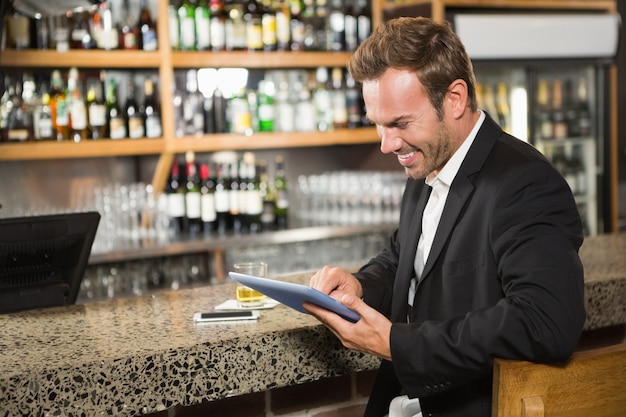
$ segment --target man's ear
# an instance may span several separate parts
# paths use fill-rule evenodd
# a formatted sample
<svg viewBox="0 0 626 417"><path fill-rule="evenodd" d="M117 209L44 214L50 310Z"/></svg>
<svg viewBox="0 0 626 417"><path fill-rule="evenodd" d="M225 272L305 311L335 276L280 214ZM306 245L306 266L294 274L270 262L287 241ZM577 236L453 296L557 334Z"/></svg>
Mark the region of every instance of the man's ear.
<svg viewBox="0 0 626 417"><path fill-rule="evenodd" d="M468 88L466 82L461 79L455 79L450 85L445 99L445 103L448 107L449 114L456 119L461 117L466 110L466 108L468 101Z"/></svg>

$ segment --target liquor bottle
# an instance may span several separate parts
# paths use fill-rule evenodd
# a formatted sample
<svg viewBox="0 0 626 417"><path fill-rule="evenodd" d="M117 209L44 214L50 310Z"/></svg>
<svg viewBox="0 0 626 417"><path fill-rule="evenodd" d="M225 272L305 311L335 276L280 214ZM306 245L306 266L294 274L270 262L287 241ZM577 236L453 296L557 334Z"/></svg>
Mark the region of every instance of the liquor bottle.
<svg viewBox="0 0 626 417"><path fill-rule="evenodd" d="M295 129L295 107L293 102L291 101L289 87L287 80L284 77L279 83L278 90L276 94L275 108L276 108L275 130L279 132L293 132Z"/></svg>
<svg viewBox="0 0 626 417"><path fill-rule="evenodd" d="M510 116L509 97L507 87L504 82L499 82L497 86L496 109L498 120L501 127L506 131L510 133Z"/></svg>
<svg viewBox="0 0 626 417"><path fill-rule="evenodd" d="M183 137L186 133L187 127L185 123L184 112L184 102L186 94L186 73L183 71L174 71L174 84L172 102L173 106L175 137Z"/></svg>
<svg viewBox="0 0 626 417"><path fill-rule="evenodd" d="M12 104L8 116L5 141L13 142L23 142L32 137L33 130L32 115L31 111L23 97L23 84L21 76L17 76L15 82L14 82L13 93L10 98Z"/></svg>
<svg viewBox="0 0 626 417"><path fill-rule="evenodd" d="M562 81L558 78L553 81L552 104L552 137L555 139L563 139L568 136L567 127L563 105Z"/></svg>
<svg viewBox="0 0 626 417"><path fill-rule="evenodd" d="M226 24L227 18L225 12L224 6L221 0L211 0L210 5L210 9L211 17L210 21L211 41L211 49L214 51L224 51L226 48Z"/></svg>
<svg viewBox="0 0 626 417"><path fill-rule="evenodd" d="M225 45L227 50L242 50L246 49L247 43L246 23L244 20L244 8L242 2L235 0L226 0L225 7L226 16L225 31L226 42Z"/></svg>
<svg viewBox="0 0 626 417"><path fill-rule="evenodd" d="M180 50L187 51L191 51L196 50L196 32L197 34L195 23L195 8L191 0L182 0L178 9L178 16L180 33L179 38Z"/></svg>
<svg viewBox="0 0 626 417"><path fill-rule="evenodd" d="M218 163L216 166L215 197L216 227L217 232L222 235L228 232L230 228L229 186L226 177L226 166L222 163Z"/></svg>
<svg viewBox="0 0 626 417"><path fill-rule="evenodd" d="M277 39L276 16L276 12L271 3L273 0L262 0L261 20L262 32L263 50L268 51L273 51L277 50Z"/></svg>
<svg viewBox="0 0 626 417"><path fill-rule="evenodd" d="M343 76L342 69L338 67L333 68L331 73L332 85L332 99L333 121L333 128L338 129L347 127L348 123L347 105L346 94L343 82Z"/></svg>
<svg viewBox="0 0 626 417"><path fill-rule="evenodd" d="M52 124L52 111L50 107L50 96L48 92L48 87L47 83L40 83L40 92L34 102L33 113L33 138L36 140L52 140L54 137L54 130Z"/></svg>
<svg viewBox="0 0 626 417"><path fill-rule="evenodd" d="M257 112L259 124L259 132L270 132L274 131L274 127L276 114L274 95L275 95L275 86L273 81L269 80L262 80L259 82L258 93L258 103Z"/></svg>
<svg viewBox="0 0 626 417"><path fill-rule="evenodd" d="M252 127L252 118L246 90L243 86L228 102L229 126L229 132L238 134L242 134L250 136L253 132Z"/></svg>
<svg viewBox="0 0 626 417"><path fill-rule="evenodd" d="M583 77L579 77L577 85L577 103L578 127L580 136L585 137L592 135L592 120L591 111L589 103L587 80Z"/></svg>
<svg viewBox="0 0 626 417"><path fill-rule="evenodd" d="M224 96L223 92L219 85L218 85L213 93L213 105L214 121L215 133L224 133L228 132L227 111L227 100Z"/></svg>
<svg viewBox="0 0 626 417"><path fill-rule="evenodd" d="M160 112L155 94L153 80L150 78L146 78L144 82L144 96L143 113L145 117L145 133L147 138L157 138L162 136L162 128Z"/></svg>
<svg viewBox="0 0 626 417"><path fill-rule="evenodd" d="M291 36L291 15L289 6L286 0L276 0L276 30L277 50L283 51L290 50Z"/></svg>
<svg viewBox="0 0 626 417"><path fill-rule="evenodd" d="M255 233L262 231L262 226L263 202L260 185L260 173L257 169L257 166L254 154L251 152L245 152L243 158L247 171L246 212L247 218L246 222L248 232Z"/></svg>
<svg viewBox="0 0 626 417"><path fill-rule="evenodd" d="M51 77L50 104L52 112L53 127L55 132L56 139L60 141L69 139L70 135L69 128L69 112L67 98L67 94L60 71L54 70Z"/></svg>
<svg viewBox="0 0 626 417"><path fill-rule="evenodd" d="M244 18L246 26L246 48L250 51L258 51L263 50L262 25L261 7L256 0L247 0L245 5Z"/></svg>
<svg viewBox="0 0 626 417"><path fill-rule="evenodd" d="M344 20L344 28L345 34L344 38L345 40L344 44L345 50L351 52L355 51L359 44L358 35L358 18L356 10L356 0L347 0L346 5Z"/></svg>
<svg viewBox="0 0 626 417"><path fill-rule="evenodd" d="M134 77L130 73L127 79L127 95L125 104L124 115L126 122L126 126L127 136L132 139L142 138L145 137L145 117L140 108L135 97L135 90Z"/></svg>
<svg viewBox="0 0 626 417"><path fill-rule="evenodd" d="M147 0L141 0L140 5L140 9L138 23L137 25L139 29L140 39L140 49L147 51L154 51L158 49L158 39L156 25L154 20Z"/></svg>
<svg viewBox="0 0 626 417"><path fill-rule="evenodd" d="M579 137L580 135L578 117L578 111L576 99L576 86L569 77L563 81L563 105L565 117L565 122L567 127L568 137Z"/></svg>
<svg viewBox="0 0 626 417"><path fill-rule="evenodd" d="M69 111L70 115L71 132L70 135L72 140L77 143L88 138L87 110L79 82L79 77L78 70L74 67L70 69L68 79L68 88L71 99Z"/></svg>
<svg viewBox="0 0 626 417"><path fill-rule="evenodd" d="M331 94L328 88L328 69L325 67L319 67L316 71L316 80L315 89L313 95L317 113L317 129L322 132L331 130L333 126L333 122L334 118L333 113L333 106Z"/></svg>
<svg viewBox="0 0 626 417"><path fill-rule="evenodd" d="M172 50L180 50L180 24L178 16L178 10L180 3L176 0L170 0L168 7L168 17L169 39L169 45Z"/></svg>
<svg viewBox="0 0 626 417"><path fill-rule="evenodd" d="M357 37L359 45L368 38L371 33L372 24L371 23L371 17L370 0L356 0L357 29Z"/></svg>
<svg viewBox="0 0 626 417"><path fill-rule="evenodd" d="M239 234L242 232L243 223L242 222L240 202L240 183L238 165L236 160L229 165L229 174L227 178L227 183L229 186L228 192L229 202L229 209L230 227L234 233Z"/></svg>
<svg viewBox="0 0 626 417"><path fill-rule="evenodd" d="M552 138L552 120L549 96L549 82L545 79L539 79L537 87L537 93L535 114L534 118L535 126L535 140L547 140Z"/></svg>
<svg viewBox="0 0 626 417"><path fill-rule="evenodd" d="M295 105L295 120L298 120L297 130L303 132L313 132L317 130L316 117L316 109L312 99L310 91L308 87L301 83L297 83L294 88L296 92L297 98Z"/></svg>
<svg viewBox="0 0 626 417"><path fill-rule="evenodd" d="M84 12L71 12L71 26L69 40L69 47L72 49L92 49L97 46L91 30L89 19L90 17L88 12L82 11Z"/></svg>
<svg viewBox="0 0 626 417"><path fill-rule="evenodd" d="M240 223L235 225L235 232L246 233L249 231L248 227L249 213L247 205L248 203L248 199L249 181L251 180L248 176L247 162L244 153L244 158L240 159L237 164L233 164L236 166L237 174L235 178L238 183L237 192L237 197L238 201L237 206L239 211L238 216L239 217L234 219Z"/></svg>
<svg viewBox="0 0 626 417"><path fill-rule="evenodd" d="M275 200L271 182L268 176L267 169L267 162L264 160L260 160L257 164L257 168L259 179L259 188L262 200L263 208L261 216L261 222L263 230L273 230L275 227Z"/></svg>
<svg viewBox="0 0 626 417"><path fill-rule="evenodd" d="M186 128L186 134L191 135L203 135L205 130L204 119L204 96L198 90L198 84L197 71L194 69L186 71L186 86L187 94L184 99L183 108L183 116Z"/></svg>
<svg viewBox="0 0 626 417"><path fill-rule="evenodd" d="M282 156L279 155L275 157L275 173L273 182L273 186L275 195L275 205L274 209L276 226L279 229L285 229L288 227L288 223L289 201L286 174L284 168L284 160Z"/></svg>
<svg viewBox="0 0 626 417"><path fill-rule="evenodd" d="M126 122L118 101L118 94L116 80L112 77L109 81L106 98L107 104L108 135L112 139L116 140L125 138L127 137Z"/></svg>
<svg viewBox="0 0 626 417"><path fill-rule="evenodd" d="M328 20L327 27L330 31L328 35L330 37L328 41L330 46L330 51L342 51L346 49L345 44L345 18L346 16L342 0L332 0L330 11L328 15Z"/></svg>
<svg viewBox="0 0 626 417"><path fill-rule="evenodd" d="M346 95L347 119L347 128L356 128L362 126L363 110L363 101L360 89L357 88L356 83L354 79L349 72L346 72Z"/></svg>
<svg viewBox="0 0 626 417"><path fill-rule="evenodd" d="M211 31L210 22L211 16L208 5L208 0L198 0L198 3L194 10L195 27L196 49L199 50L209 50L211 47Z"/></svg>
<svg viewBox="0 0 626 417"><path fill-rule="evenodd" d="M305 46L304 42L305 38L305 24L303 20L303 15L302 15L304 6L301 0L290 0L290 12L291 18L290 22L291 36L290 50L297 51L304 50Z"/></svg>
<svg viewBox="0 0 626 417"><path fill-rule="evenodd" d="M119 32L114 20L114 12L113 12L111 2L107 1L100 4L100 9L98 13L99 19L101 23L100 30L94 32L98 48L106 50L114 50L119 48L120 44Z"/></svg>
<svg viewBox="0 0 626 417"><path fill-rule="evenodd" d="M106 137L107 113L106 104L103 97L104 71L101 71L101 80L93 80L89 82L87 98L88 125L91 139L98 140Z"/></svg>
<svg viewBox="0 0 626 417"><path fill-rule="evenodd" d="M193 152L190 151L186 153L186 172L185 195L185 229L190 235L195 236L199 234L203 227L201 218L202 214L201 203L200 182L195 161L195 156Z"/></svg>
<svg viewBox="0 0 626 417"><path fill-rule="evenodd" d="M180 175L180 163L175 159L172 166L169 180L165 191L167 198L167 212L170 219L170 224L175 234L179 234L183 232L183 220L185 216L185 189L182 183Z"/></svg>
<svg viewBox="0 0 626 417"><path fill-rule="evenodd" d="M211 175L210 165L206 163L200 164L200 175L201 187L200 191L201 195L201 218L203 225L203 230L205 234L212 234L216 229L216 222L217 218L215 204L215 180Z"/></svg>
<svg viewBox="0 0 626 417"><path fill-rule="evenodd" d="M120 23L120 32L119 36L120 44L120 48L126 50L135 50L139 48L139 34L138 27L132 16L130 9L129 0L123 0L123 6L122 17Z"/></svg>

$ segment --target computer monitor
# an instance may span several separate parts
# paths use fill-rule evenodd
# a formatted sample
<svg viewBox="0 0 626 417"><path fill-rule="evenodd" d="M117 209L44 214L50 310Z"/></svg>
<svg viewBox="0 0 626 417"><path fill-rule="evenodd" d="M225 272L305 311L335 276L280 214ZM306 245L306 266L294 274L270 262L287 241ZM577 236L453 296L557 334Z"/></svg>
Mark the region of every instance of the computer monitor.
<svg viewBox="0 0 626 417"><path fill-rule="evenodd" d="M0 219L0 313L6 313L32 309L75 304L100 219L98 212L77 212L58 214Z"/></svg>

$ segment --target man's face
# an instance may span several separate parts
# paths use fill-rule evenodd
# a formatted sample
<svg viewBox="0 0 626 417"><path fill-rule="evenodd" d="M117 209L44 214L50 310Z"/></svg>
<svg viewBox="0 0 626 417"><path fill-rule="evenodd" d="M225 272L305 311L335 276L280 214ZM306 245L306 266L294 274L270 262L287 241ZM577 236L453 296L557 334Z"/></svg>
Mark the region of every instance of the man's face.
<svg viewBox="0 0 626 417"><path fill-rule="evenodd" d="M445 107L444 102L444 120L440 121L421 84L415 74L406 70L388 69L380 79L363 82L363 94L368 119L376 125L378 134L381 139L381 151L386 154L394 153L408 176L415 179L424 178L434 171L439 171L451 157L456 149L452 132L446 124Z"/></svg>

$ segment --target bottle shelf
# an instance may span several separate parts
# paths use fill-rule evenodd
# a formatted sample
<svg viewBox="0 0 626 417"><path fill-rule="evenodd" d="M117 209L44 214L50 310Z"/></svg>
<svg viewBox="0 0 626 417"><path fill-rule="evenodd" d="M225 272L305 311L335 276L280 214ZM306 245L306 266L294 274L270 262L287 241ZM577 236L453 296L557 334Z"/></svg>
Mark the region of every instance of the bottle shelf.
<svg viewBox="0 0 626 417"><path fill-rule="evenodd" d="M53 50L7 50L0 51L0 66L5 67L26 68L68 68L72 67L87 68L126 68L130 69L147 68L158 68L161 64L162 55L157 51L124 51L118 50L114 51L94 50L72 50L65 52L57 52Z"/></svg>
<svg viewBox="0 0 626 417"><path fill-rule="evenodd" d="M197 136L187 136L170 140L158 139L86 140L79 143L68 141L61 142L53 141L30 141L22 143L0 143L0 160L33 160L86 158L159 154L166 151L174 153L183 153L187 151L204 152L210 152L226 150L239 150L272 149L306 147L375 143L379 141L375 128L368 127L355 129L340 129L327 132L295 132L281 133L271 132L255 133L250 136L226 133Z"/></svg>
<svg viewBox="0 0 626 417"><path fill-rule="evenodd" d="M172 51L172 58L173 68L188 68L211 67L215 68L234 67L257 68L261 69L268 68L315 68L320 66L335 67L345 67L351 55L349 52L312 52L308 51L296 52L288 51L268 52L260 51L196 52Z"/></svg>
<svg viewBox="0 0 626 417"><path fill-rule="evenodd" d="M340 129L327 132L258 132L249 136L237 134L216 134L200 136L186 136L174 139L168 142L167 150L176 153L181 153L191 150L199 152L207 152L225 150L243 150L266 149L289 148L354 144L375 143L379 141L375 128L369 128L346 129Z"/></svg>
<svg viewBox="0 0 626 417"><path fill-rule="evenodd" d="M162 139L124 139L118 140L104 139L102 140L88 140L78 143L70 141L30 141L22 143L0 143L0 160L31 160L89 158L117 156L128 156L158 154L164 152L166 142Z"/></svg>

